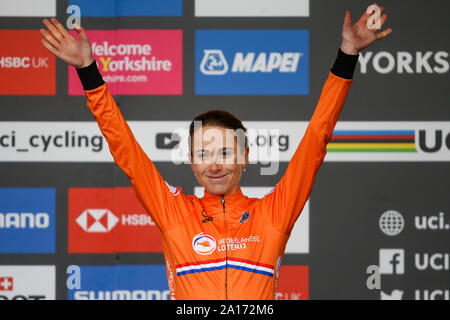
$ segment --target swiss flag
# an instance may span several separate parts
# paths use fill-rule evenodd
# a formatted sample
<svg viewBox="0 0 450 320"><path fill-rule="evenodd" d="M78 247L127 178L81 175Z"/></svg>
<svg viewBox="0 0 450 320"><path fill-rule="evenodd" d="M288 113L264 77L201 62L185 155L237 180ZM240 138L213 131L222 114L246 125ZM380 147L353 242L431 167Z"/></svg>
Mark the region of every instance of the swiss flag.
<svg viewBox="0 0 450 320"><path fill-rule="evenodd" d="M0 277L0 291L13 291L13 278L11 277Z"/></svg>

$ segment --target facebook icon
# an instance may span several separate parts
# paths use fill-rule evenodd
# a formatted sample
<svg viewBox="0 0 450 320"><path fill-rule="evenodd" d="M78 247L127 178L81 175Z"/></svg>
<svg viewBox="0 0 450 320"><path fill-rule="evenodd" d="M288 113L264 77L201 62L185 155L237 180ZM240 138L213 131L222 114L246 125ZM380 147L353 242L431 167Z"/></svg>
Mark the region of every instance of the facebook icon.
<svg viewBox="0 0 450 320"><path fill-rule="evenodd" d="M380 274L404 274L404 249L380 249L379 254L379 258Z"/></svg>

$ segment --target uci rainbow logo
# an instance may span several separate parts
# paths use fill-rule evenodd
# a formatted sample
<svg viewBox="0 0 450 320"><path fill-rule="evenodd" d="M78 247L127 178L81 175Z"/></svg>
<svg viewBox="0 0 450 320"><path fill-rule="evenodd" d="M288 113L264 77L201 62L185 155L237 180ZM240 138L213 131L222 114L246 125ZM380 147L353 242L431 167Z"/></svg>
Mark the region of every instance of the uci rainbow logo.
<svg viewBox="0 0 450 320"><path fill-rule="evenodd" d="M212 236L205 234L203 232L193 237L192 246L195 252L201 255L208 255L214 252L216 248L216 242L215 240Z"/></svg>

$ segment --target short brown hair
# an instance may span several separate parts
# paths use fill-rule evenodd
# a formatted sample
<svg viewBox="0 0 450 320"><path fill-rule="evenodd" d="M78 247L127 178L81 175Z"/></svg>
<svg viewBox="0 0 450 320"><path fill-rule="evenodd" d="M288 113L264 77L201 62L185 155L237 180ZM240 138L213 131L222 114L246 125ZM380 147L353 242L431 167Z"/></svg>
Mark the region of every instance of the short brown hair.
<svg viewBox="0 0 450 320"><path fill-rule="evenodd" d="M243 125L241 121L235 116L229 112L225 110L210 110L195 117L192 121L189 128L189 145L192 153L192 139L194 132L194 123L197 121L201 121L202 127L211 126L216 126L228 129L238 130L239 129L245 133L243 138L238 134L238 142L241 147L242 145L244 150L248 145L248 140L246 134L247 130Z"/></svg>

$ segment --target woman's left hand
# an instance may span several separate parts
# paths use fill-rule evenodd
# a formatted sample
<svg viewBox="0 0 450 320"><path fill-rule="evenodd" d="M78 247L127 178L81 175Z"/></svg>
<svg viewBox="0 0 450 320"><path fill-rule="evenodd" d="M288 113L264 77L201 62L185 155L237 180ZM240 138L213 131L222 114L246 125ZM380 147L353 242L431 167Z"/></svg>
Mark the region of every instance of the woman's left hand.
<svg viewBox="0 0 450 320"><path fill-rule="evenodd" d="M376 34L377 29L373 28L369 28L369 24L372 20L368 21L370 16L373 14L378 14L377 11L370 11L363 14L359 20L354 24L351 23L351 13L347 10L343 25L341 49L345 54L357 55L361 51L376 41L385 37L391 33L392 29L390 28ZM383 14L380 18L375 16L375 19L380 19L379 24L380 30L387 18L387 14ZM381 15L384 8L380 5L379 15Z"/></svg>

